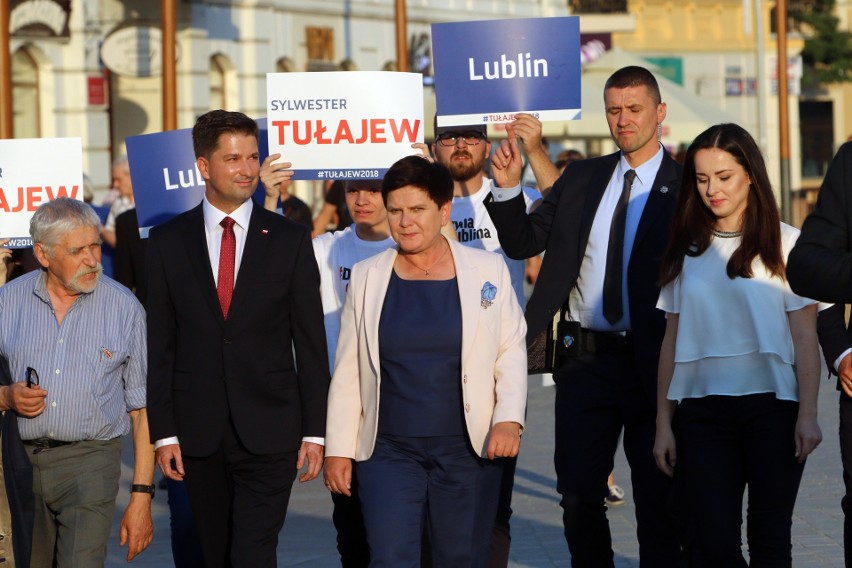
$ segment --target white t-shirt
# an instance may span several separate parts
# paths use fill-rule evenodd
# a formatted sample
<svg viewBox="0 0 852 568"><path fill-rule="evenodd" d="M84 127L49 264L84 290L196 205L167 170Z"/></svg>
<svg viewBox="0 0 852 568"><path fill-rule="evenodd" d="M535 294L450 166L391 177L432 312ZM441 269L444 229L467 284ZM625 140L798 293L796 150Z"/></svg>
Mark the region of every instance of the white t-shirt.
<svg viewBox="0 0 852 568"><path fill-rule="evenodd" d="M520 305L524 305L524 292L523 288L525 268L524 260L514 260L507 257L500 245L496 229L484 205L484 201L492 189L492 179L483 177L482 187L475 193L466 197L454 197L452 201L451 218L459 240L463 245L499 253L503 256L509 269L512 284ZM524 186L522 190L527 213L533 204L541 198L540 192Z"/></svg>
<svg viewBox="0 0 852 568"><path fill-rule="evenodd" d="M753 262L753 278L729 278L725 269L730 258L741 243L741 237L726 238L714 237L706 251L698 257L686 256L681 274L662 289L657 307L669 313L679 313L675 353L675 367L667 398L679 401L685 398L698 398L710 395L726 395L737 396L761 393L774 393L778 399L798 401L798 387L794 369L795 355L787 314L817 302L794 294L787 281L770 275L758 258ZM800 234L797 229L781 223L782 250L785 261Z"/></svg>
<svg viewBox="0 0 852 568"><path fill-rule="evenodd" d="M321 294L330 368L333 372L335 354L340 328L340 319L351 273L351 268L357 263L394 246L395 242L390 237L380 241L366 241L357 237L354 224L341 231L322 234L313 239L313 247L321 278Z"/></svg>

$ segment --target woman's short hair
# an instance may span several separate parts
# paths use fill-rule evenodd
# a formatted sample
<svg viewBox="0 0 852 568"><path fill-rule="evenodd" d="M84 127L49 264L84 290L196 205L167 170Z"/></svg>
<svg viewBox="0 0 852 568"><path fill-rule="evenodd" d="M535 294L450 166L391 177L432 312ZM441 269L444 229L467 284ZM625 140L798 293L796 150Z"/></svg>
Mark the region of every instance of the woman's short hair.
<svg viewBox="0 0 852 568"><path fill-rule="evenodd" d="M42 204L35 212L30 221L30 234L34 244L39 243L48 251L60 241L63 235L82 227L93 227L98 232L100 228L100 219L90 205L76 199L61 197Z"/></svg>
<svg viewBox="0 0 852 568"><path fill-rule="evenodd" d="M383 201L387 204L388 193L407 186L414 186L423 190L429 195L430 199L440 207L452 200L454 188L452 177L448 169L442 165L419 156L408 156L395 162L384 176L382 183L382 191Z"/></svg>

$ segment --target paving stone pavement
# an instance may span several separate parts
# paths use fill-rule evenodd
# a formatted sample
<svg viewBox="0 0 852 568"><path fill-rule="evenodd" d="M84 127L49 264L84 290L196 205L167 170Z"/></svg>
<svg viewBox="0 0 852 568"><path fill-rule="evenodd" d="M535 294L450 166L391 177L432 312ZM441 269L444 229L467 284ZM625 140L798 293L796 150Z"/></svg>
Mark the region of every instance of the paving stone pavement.
<svg viewBox="0 0 852 568"><path fill-rule="evenodd" d="M542 386L540 377L531 377L527 423L517 470L513 502L511 568L569 567L570 557L561 530L561 513L556 492L552 460L553 442L553 388ZM820 422L824 437L823 443L809 460L801 485L793 521L793 565L797 568L826 568L843 566L842 528L843 518L839 503L842 493L841 470L837 437L838 426L837 395L833 383L823 380L819 400ZM335 546L335 533L331 520L331 500L322 484L316 481L294 487L285 526L281 534L278 552L279 567L337 568L339 564ZM619 450L616 459L616 479L626 492L626 504L610 509L608 513L612 532L617 568L635 568L639 567L633 503L628 468L623 453ZM154 543L131 564L143 568L172 566L170 547L166 493L157 492L153 506L155 529ZM113 531L110 540L107 567L126 566L125 551L118 547L118 530L121 513L127 502L132 452L128 439L125 446L123 473Z"/></svg>

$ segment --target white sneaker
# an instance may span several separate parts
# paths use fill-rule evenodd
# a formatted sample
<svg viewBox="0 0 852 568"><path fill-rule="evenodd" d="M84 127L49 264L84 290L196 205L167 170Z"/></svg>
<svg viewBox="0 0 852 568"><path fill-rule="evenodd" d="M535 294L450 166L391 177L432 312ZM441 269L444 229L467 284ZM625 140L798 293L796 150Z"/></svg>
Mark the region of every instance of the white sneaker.
<svg viewBox="0 0 852 568"><path fill-rule="evenodd" d="M609 487L609 494L605 498L605 504L613 506L623 505L625 501L625 494L623 490L619 485L613 485Z"/></svg>

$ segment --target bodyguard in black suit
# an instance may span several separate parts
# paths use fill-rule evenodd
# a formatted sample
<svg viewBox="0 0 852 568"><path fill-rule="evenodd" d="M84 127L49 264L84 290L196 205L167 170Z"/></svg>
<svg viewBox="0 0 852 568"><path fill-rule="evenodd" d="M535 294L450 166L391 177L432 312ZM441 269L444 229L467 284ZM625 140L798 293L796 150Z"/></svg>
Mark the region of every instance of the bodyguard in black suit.
<svg viewBox="0 0 852 568"><path fill-rule="evenodd" d="M663 312L657 310L659 263L667 242L681 170L660 145L656 134L667 113L654 76L642 67L625 67L609 77L603 94L612 138L621 151L608 156L571 163L539 207L527 217L521 196L512 187L520 178L521 159L511 125L507 127L509 137L491 160L496 188L486 204L505 252L512 258L526 258L545 252L540 274L526 311L528 345L550 324L554 315L564 304L583 328L575 339L582 346L579 356L562 359L553 377L556 382L555 421L555 463L566 537L574 566L600 568L614 565L604 501L619 435L624 427L624 449L632 472L642 567L664 568L677 565L679 545L665 506L670 480L657 470L652 454L655 432L656 371L665 324Z"/></svg>
<svg viewBox="0 0 852 568"><path fill-rule="evenodd" d="M840 447L846 493L841 502L845 517L844 524L845 566L852 568L852 350L852 328L847 328L844 318L845 304L852 303L852 142L846 142L839 150L830 165L824 179L814 211L805 221L800 236L788 259L787 276L793 291L800 295L837 304L831 308L820 312L818 322L819 337L829 369L838 374L840 425Z"/></svg>
<svg viewBox="0 0 852 568"><path fill-rule="evenodd" d="M149 358L148 402L151 436L157 447L157 462L168 478L186 481L207 568L232 566L275 567L276 549L297 467L309 464L300 481L316 478L322 464L326 401L329 378L318 273L308 229L251 203L259 172L256 123L243 114L217 110L201 116L192 131L198 168L207 185L203 204L152 230L148 246L148 336Z"/></svg>

